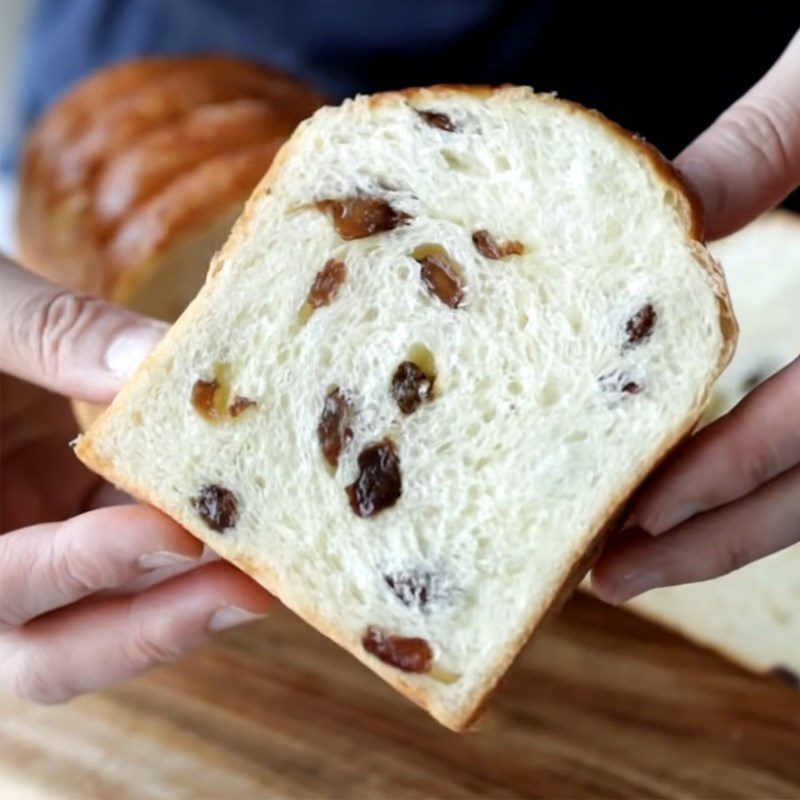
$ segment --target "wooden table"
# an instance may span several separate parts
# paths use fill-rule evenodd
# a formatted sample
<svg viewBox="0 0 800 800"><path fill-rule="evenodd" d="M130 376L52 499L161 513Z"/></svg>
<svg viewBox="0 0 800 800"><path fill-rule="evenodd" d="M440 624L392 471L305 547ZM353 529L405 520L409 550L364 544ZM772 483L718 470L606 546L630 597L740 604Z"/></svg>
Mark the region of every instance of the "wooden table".
<svg viewBox="0 0 800 800"><path fill-rule="evenodd" d="M776 679L754 677L648 623L585 597L576 597L518 662L476 733L456 735L440 727L343 652L286 611L229 634L181 663L157 670L123 687L47 709L4 699L0 735L0 798L11 800L31 798L430 798L599 797L800 798L800 696Z"/></svg>

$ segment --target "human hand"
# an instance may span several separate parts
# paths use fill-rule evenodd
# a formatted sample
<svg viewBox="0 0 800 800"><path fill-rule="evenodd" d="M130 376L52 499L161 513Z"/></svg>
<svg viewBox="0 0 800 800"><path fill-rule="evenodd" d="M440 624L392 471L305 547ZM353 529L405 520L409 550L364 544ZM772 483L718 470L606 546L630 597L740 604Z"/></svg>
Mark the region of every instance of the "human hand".
<svg viewBox="0 0 800 800"><path fill-rule="evenodd" d="M173 660L205 641L214 632L262 615L271 599L256 583L226 562L202 563L202 545L160 511L139 504L104 507L114 492L76 460L67 444L76 434L67 402L19 378L50 390L96 402L107 402L163 334L164 326L99 300L72 295L2 259L0 266L0 372L0 426L0 507L3 533L0 542L0 685L20 696L39 702L56 702L127 679L156 664Z"/></svg>
<svg viewBox="0 0 800 800"><path fill-rule="evenodd" d="M611 539L593 569L593 588L598 597L617 604L652 588L715 578L800 540L800 358L753 392L729 414L685 442L638 495L621 533ZM731 233L780 201L800 183L800 36L798 32L772 69L677 158L676 165L698 192L706 212L708 232L711 238Z"/></svg>

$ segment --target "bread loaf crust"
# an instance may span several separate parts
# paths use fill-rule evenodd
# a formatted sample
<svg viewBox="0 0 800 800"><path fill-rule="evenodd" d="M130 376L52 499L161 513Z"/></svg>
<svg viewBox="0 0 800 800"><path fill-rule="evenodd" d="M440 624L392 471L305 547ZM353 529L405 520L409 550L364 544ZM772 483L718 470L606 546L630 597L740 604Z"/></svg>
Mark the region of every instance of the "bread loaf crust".
<svg viewBox="0 0 800 800"><path fill-rule="evenodd" d="M273 151L297 123L322 104L322 96L286 75L251 61L221 56L142 58L114 65L82 81L39 120L27 140L22 157L17 225L21 259L29 269L70 288L95 293L124 303L127 295L115 285L130 263L109 258L108 244L144 201L152 199L193 168L203 168L205 160L269 144ZM244 201L268 164L261 157L246 177L239 178L236 194L229 185L218 199L206 188L207 213L223 215L230 209L232 194L238 204ZM115 215L104 213L103 197L130 190L129 185L121 186L116 181L142 181L129 206ZM209 218L198 218L195 224L172 229L165 214L165 229L152 239L163 250L192 229L202 229ZM201 138L201 129L206 129L205 148L195 146L194 158L179 159L183 148ZM215 137L210 129L209 105L230 118L214 123L223 135ZM155 148L162 158L172 150L172 165L154 169ZM142 260L156 256L156 252L138 252L134 257ZM181 215L180 206L171 215ZM114 176L116 166L122 174Z"/></svg>
<svg viewBox="0 0 800 800"><path fill-rule="evenodd" d="M663 449L635 473L590 527L592 532L572 554L559 586L535 608L531 608L526 626L501 655L492 674L482 686L481 696L458 713L451 713L432 702L431 696L397 670L372 658L349 633L331 625L316 609L295 601L286 601L298 614L348 650L397 689L426 709L443 724L456 731L465 730L477 716L500 678L547 615L554 612L569 595L589 568L592 561L635 489L679 441L693 429L702 412L712 383L711 379L684 424L672 433ZM712 278L719 306L719 322L723 340L715 375L725 366L734 348L737 329L720 267L702 245L699 205L673 168L653 148L596 112L587 110L576 104L567 104L572 113L586 115L603 125L629 148L647 158L665 189L675 197L695 261ZM269 192L293 151L291 139L276 156L269 171L255 190L223 249L211 263L207 282L213 282L225 263L227 255L241 247L256 219L259 200ZM96 450L94 443L114 417L116 410L113 406L77 444L76 453L89 466L134 495L146 501L155 500L133 475L122 474ZM510 87L440 86L374 95L369 101L373 106L403 98L416 107L442 98L463 95L485 98ZM244 570L276 596L286 599L280 575L265 566L237 556L221 542L215 540L214 545L220 554ZM198 322L199 306L192 305L167 335L159 350L167 350ZM178 521L200 538L208 541L208 535L197 520L178 515ZM531 95L537 102L558 104L563 108L565 103L548 95ZM132 385L148 380L146 363L132 380Z"/></svg>

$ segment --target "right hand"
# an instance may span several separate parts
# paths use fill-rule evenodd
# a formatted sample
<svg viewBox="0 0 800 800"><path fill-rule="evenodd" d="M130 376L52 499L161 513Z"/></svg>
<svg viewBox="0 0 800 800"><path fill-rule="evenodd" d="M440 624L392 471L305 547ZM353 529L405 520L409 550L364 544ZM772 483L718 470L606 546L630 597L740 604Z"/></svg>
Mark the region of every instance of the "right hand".
<svg viewBox="0 0 800 800"><path fill-rule="evenodd" d="M800 541L800 357L753 392L732 411L683 443L640 491L621 533L610 539L592 571L595 594L610 603L620 603L654 588L713 579ZM705 210L710 239L731 233L777 203L800 184L800 39L799 32L767 74L678 157L675 164L698 192Z"/></svg>
<svg viewBox="0 0 800 800"><path fill-rule="evenodd" d="M202 561L202 544L160 511L143 505L106 505L114 491L80 464L67 445L75 432L67 402L46 390L97 402L108 402L164 332L165 326L96 299L75 295L39 279L4 258L0 261L0 395L0 446L2 531L0 538L0 686L21 697L38 702L57 702L128 679L156 664L174 660L218 631L263 615L272 599L261 587L229 563Z"/></svg>

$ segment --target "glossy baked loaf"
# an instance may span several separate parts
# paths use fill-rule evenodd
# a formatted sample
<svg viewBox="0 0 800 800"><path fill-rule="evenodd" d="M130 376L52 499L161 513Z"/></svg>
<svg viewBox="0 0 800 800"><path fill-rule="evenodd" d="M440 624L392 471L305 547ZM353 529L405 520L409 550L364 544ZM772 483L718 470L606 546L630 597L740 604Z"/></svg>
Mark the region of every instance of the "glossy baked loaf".
<svg viewBox="0 0 800 800"><path fill-rule="evenodd" d="M196 299L105 414L76 444L79 457L114 483L169 514L450 728L465 728L532 632L581 578L601 537L639 482L697 421L715 378L730 356L736 332L721 272L702 244L694 208L676 174L655 151L599 115L526 88L436 87L365 97L319 111L297 129L248 203Z"/></svg>
<svg viewBox="0 0 800 800"><path fill-rule="evenodd" d="M124 62L101 71L82 81L43 115L30 134L22 159L18 227L21 258L28 268L71 288L99 295L170 322L180 314L202 284L209 259L225 239L244 202L293 128L322 104L321 96L288 76L255 63L221 56L201 56L188 58L148 58ZM78 409L85 422L92 413L83 403Z"/></svg>

